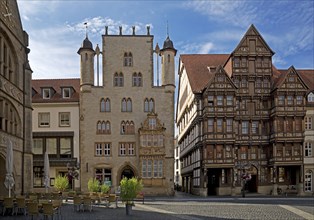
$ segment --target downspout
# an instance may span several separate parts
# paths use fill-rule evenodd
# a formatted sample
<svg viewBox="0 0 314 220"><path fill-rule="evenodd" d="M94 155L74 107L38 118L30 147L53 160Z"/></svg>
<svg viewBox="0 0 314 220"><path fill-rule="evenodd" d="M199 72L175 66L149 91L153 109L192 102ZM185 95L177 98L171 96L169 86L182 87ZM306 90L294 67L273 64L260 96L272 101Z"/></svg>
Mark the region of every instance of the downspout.
<svg viewBox="0 0 314 220"><path fill-rule="evenodd" d="M21 183L22 187L21 194L24 195L24 164L25 158L24 160L25 152L25 122L26 124L25 115L25 73L26 65L24 62L23 67L23 135L23 142L22 159L22 176ZM27 60L26 61L27 63Z"/></svg>

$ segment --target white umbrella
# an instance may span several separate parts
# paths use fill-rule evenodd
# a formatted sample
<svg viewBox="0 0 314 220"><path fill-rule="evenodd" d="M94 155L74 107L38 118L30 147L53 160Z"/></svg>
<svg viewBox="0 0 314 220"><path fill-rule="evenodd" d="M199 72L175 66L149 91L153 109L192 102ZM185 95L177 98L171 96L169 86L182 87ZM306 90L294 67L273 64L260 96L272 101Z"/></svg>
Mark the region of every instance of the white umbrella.
<svg viewBox="0 0 314 220"><path fill-rule="evenodd" d="M13 148L11 140L8 140L7 146L6 159L6 176L5 181L4 183L6 188L9 189L9 197L11 197L11 188L14 186L15 182L13 176Z"/></svg>
<svg viewBox="0 0 314 220"><path fill-rule="evenodd" d="M50 184L50 180L49 171L50 167L49 160L48 152L46 150L44 158L44 185L46 189L46 193L48 190L48 188Z"/></svg>

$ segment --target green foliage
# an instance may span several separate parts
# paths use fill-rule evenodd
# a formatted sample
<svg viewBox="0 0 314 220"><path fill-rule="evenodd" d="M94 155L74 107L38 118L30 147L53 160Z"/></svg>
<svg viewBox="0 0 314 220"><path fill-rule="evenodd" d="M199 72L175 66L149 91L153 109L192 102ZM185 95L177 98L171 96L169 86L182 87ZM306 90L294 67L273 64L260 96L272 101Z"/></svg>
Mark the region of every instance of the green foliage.
<svg viewBox="0 0 314 220"><path fill-rule="evenodd" d="M130 179L129 179L125 177L120 182L121 191L120 196L123 199L121 200L125 202L128 204L132 204L134 199L137 195L142 189L143 188L142 181L134 177Z"/></svg>
<svg viewBox="0 0 314 220"><path fill-rule="evenodd" d="M69 186L69 182L67 177L66 176L62 176L60 175L56 177L55 180L54 187L57 191L61 192L66 190Z"/></svg>
<svg viewBox="0 0 314 220"><path fill-rule="evenodd" d="M105 194L108 193L109 189L110 191L110 186L106 185L107 184L102 184L100 187L100 191Z"/></svg>
<svg viewBox="0 0 314 220"><path fill-rule="evenodd" d="M90 178L88 182L88 191L91 192L99 192L100 188L100 184L98 180L95 178Z"/></svg>

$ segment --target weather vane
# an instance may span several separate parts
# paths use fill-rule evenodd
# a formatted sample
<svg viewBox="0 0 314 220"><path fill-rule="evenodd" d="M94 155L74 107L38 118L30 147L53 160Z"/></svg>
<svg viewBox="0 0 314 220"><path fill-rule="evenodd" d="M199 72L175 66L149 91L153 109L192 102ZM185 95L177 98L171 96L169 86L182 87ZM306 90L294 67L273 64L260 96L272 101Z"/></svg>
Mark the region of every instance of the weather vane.
<svg viewBox="0 0 314 220"><path fill-rule="evenodd" d="M86 21L84 24L85 25L86 35L86 39L88 37L87 34L87 30L88 26Z"/></svg>

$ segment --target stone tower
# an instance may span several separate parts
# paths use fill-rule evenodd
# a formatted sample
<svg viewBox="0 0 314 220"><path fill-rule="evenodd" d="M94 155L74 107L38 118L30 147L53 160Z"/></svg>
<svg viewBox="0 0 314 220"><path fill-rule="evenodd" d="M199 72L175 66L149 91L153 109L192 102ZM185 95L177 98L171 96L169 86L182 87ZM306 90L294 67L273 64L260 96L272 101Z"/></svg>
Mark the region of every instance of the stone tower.
<svg viewBox="0 0 314 220"><path fill-rule="evenodd" d="M89 40L87 36L86 37L83 42L82 45L78 51L78 55L79 54L81 59L80 62L80 70L81 80L80 84L81 88L81 92L90 92L91 88L91 87L94 83L94 59L95 51L93 50L93 46L91 42Z"/></svg>
<svg viewBox="0 0 314 220"><path fill-rule="evenodd" d="M174 48L173 43L170 39L168 35L166 39L164 42L163 47L160 51L160 56L162 57L161 61L162 63L162 84L163 86L172 85L175 87L175 73L174 75L175 69L174 58L176 54L177 50Z"/></svg>

